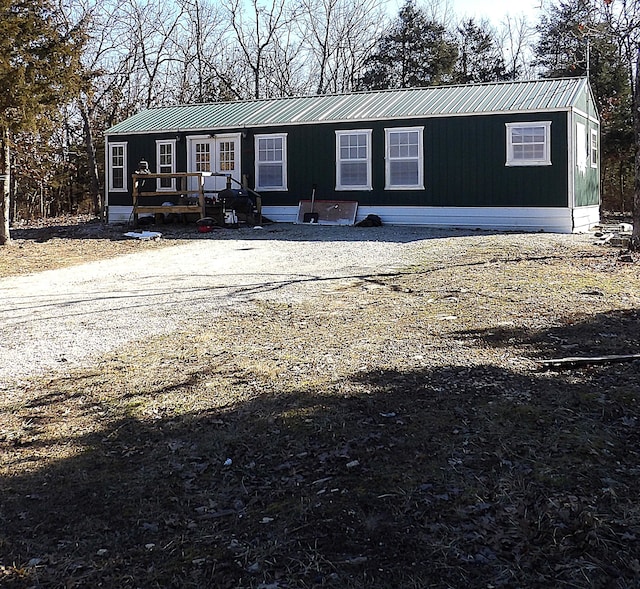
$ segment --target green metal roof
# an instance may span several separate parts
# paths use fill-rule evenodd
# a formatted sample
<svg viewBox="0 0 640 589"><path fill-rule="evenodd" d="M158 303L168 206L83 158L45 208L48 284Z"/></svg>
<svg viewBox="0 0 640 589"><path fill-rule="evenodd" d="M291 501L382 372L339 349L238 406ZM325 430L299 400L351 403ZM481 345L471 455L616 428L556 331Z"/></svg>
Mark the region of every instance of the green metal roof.
<svg viewBox="0 0 640 589"><path fill-rule="evenodd" d="M567 109L575 106L587 83L586 78L559 78L540 80L363 92L339 95L326 95L172 106L145 110L108 129L108 135L171 131L175 132L251 128L298 124L331 123L370 120L384 120L513 112L534 112Z"/></svg>

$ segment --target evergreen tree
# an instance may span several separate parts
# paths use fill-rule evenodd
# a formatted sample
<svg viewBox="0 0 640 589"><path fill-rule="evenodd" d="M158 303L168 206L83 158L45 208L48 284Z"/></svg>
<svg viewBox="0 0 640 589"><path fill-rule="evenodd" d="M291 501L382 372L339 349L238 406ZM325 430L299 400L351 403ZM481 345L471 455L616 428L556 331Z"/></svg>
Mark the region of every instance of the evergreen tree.
<svg viewBox="0 0 640 589"><path fill-rule="evenodd" d="M588 0L567 0L549 6L547 13L542 15L536 29L539 36L539 40L535 48L535 64L545 77L559 77L585 75L586 71L585 51L586 46L581 37L580 30L590 19L590 8Z"/></svg>
<svg viewBox="0 0 640 589"><path fill-rule="evenodd" d="M547 14L543 15L537 27L539 38L535 51L535 63L544 77L584 76L588 73L601 119L601 157L603 208L610 210L619 210L624 207L626 190L631 190L634 146L631 105L630 65L623 55L622 46L609 31L604 14L595 8L590 0L564 0L550 6ZM587 64L587 52L590 58Z"/></svg>
<svg viewBox="0 0 640 589"><path fill-rule="evenodd" d="M57 20L58 13L50 0L0 0L0 174L2 189L0 196L0 246L10 242L9 221L11 174L11 143L14 133L36 127L38 118L50 109L57 107L78 89L81 82L79 60L82 38L79 30L67 30L63 22Z"/></svg>
<svg viewBox="0 0 640 589"><path fill-rule="evenodd" d="M458 58L454 73L454 81L461 84L500 81L508 79L512 77L506 70L504 58L493 34L486 23L478 24L471 18L462 22L458 29Z"/></svg>
<svg viewBox="0 0 640 589"><path fill-rule="evenodd" d="M606 113L619 102L627 104L630 91L629 65L622 54L620 46L608 31L606 23L592 7L589 0L571 0L560 2L550 8L548 15L542 17L537 29L539 36L539 41L535 49L536 63L545 77L586 76L589 69L589 78L600 111ZM589 62L587 65L587 47L589 47Z"/></svg>
<svg viewBox="0 0 640 589"><path fill-rule="evenodd" d="M421 87L441 84L450 80L457 55L456 43L451 39L443 25L428 18L425 12L415 7L412 1L408 0L401 9L397 19L388 32L379 39L376 50L367 61L359 86L364 89L375 89Z"/></svg>

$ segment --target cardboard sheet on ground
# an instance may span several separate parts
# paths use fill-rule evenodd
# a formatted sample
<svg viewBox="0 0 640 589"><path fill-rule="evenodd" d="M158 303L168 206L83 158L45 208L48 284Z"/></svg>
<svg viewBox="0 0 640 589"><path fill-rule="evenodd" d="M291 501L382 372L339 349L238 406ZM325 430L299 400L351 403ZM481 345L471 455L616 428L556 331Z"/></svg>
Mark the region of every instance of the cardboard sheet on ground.
<svg viewBox="0 0 640 589"><path fill-rule="evenodd" d="M302 224L306 213L314 212L318 214L318 224L323 225L354 225L358 206L357 201L318 200L314 201L313 210L312 212L311 200L304 200L299 202L299 208L296 223Z"/></svg>

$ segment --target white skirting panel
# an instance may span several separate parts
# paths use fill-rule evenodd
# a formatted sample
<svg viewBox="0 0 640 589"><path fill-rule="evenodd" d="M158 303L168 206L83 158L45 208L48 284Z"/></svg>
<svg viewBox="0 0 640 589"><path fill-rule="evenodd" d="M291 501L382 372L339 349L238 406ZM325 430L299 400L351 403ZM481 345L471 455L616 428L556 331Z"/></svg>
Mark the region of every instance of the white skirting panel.
<svg viewBox="0 0 640 589"><path fill-rule="evenodd" d="M577 233L584 232L588 232L591 228L600 223L600 209L598 205L594 206L590 206L578 207L573 210L573 231Z"/></svg>
<svg viewBox="0 0 640 589"><path fill-rule="evenodd" d="M370 214L375 214L381 217L383 223L393 225L409 225L448 228L510 230L530 232L541 231L564 233L587 231L599 222L599 206L575 208L573 212L567 208L499 208L469 207L379 207L359 207L356 220L360 221ZM263 215L272 221L290 223L297 222L298 206L264 206ZM108 210L108 223L125 223L129 221L132 211L132 206L110 206Z"/></svg>
<svg viewBox="0 0 640 589"><path fill-rule="evenodd" d="M373 207L359 207L357 213L357 222L363 219L370 214L375 214L381 217L383 223L393 225L408 225L447 228L482 229L521 231L527 232L544 231L559 233L571 233L573 229L573 221L570 208L531 208L445 207L391 207L375 206ZM276 222L295 222L298 207L263 207L263 215Z"/></svg>
<svg viewBox="0 0 640 589"><path fill-rule="evenodd" d="M297 222L299 206L262 206L262 215L272 221L279 222L293 223Z"/></svg>
<svg viewBox="0 0 640 589"><path fill-rule="evenodd" d="M130 219L132 214L133 206L109 206L107 213L107 223L127 223Z"/></svg>

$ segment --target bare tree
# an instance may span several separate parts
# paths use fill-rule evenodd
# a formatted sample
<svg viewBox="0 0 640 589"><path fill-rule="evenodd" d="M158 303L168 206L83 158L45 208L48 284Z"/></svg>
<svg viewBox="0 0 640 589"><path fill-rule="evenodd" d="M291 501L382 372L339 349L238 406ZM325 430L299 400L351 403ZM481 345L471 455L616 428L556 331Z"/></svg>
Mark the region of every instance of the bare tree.
<svg viewBox="0 0 640 589"><path fill-rule="evenodd" d="M87 38L82 57L84 84L75 102L77 117L69 116L67 125L69 129L75 124L80 130L82 137L87 160L87 182L94 212L97 216L101 216L103 206L100 187L97 145L104 127L115 120L123 112L131 112L122 88L129 83L131 74L135 67L135 44L123 42L123 37L128 29L128 23L119 3L99 2L95 0L73 0L61 6L60 12L69 23L76 22L84 22L87 32ZM109 104L113 107L109 113Z"/></svg>
<svg viewBox="0 0 640 589"><path fill-rule="evenodd" d="M228 91L232 85L228 65L229 52L226 36L230 27L226 23L220 6L212 0L180 0L183 10L183 16L178 27L170 40L170 49L175 58L167 96L173 102L183 103L188 102L200 102L235 97Z"/></svg>
<svg viewBox="0 0 640 589"><path fill-rule="evenodd" d="M514 17L507 14L501 24L498 34L498 38L502 46L506 69L510 78L514 80L523 77L527 77L532 73L530 64L531 60L531 50L535 37L535 29L528 21L525 15Z"/></svg>
<svg viewBox="0 0 640 589"><path fill-rule="evenodd" d="M323 0L319 2L312 0L299 0L297 7L297 26L307 57L307 77L317 94L348 91L354 88L356 79L360 76L363 63L372 51L388 18L385 13L384 3L379 0Z"/></svg>
<svg viewBox="0 0 640 589"><path fill-rule="evenodd" d="M265 71L268 75L269 83L265 90L265 97L277 97L307 94L309 87L308 68L301 50L301 39L290 25L282 30L281 34L275 37L271 49L265 57Z"/></svg>
<svg viewBox="0 0 640 589"><path fill-rule="evenodd" d="M190 80L189 71L193 70L195 78L193 86L195 87L195 98L197 102L203 102L205 94L205 45L207 37L206 30L210 15L208 6L199 0L184 0L183 8L188 17L189 26L185 32L189 43L177 43L176 49L183 51L182 60L182 89L186 90Z"/></svg>
<svg viewBox="0 0 640 589"><path fill-rule="evenodd" d="M618 41L622 47L627 57L632 95L633 124L635 144L635 172L633 202L633 230L630 248L635 251L640 251L640 7L636 0L619 0L615 2L604 0L604 5L600 10L604 12L610 32Z"/></svg>
<svg viewBox="0 0 640 589"><path fill-rule="evenodd" d="M167 2L163 0L129 0L122 4L129 24L128 39L136 49L138 61L138 72L141 76L143 92L143 103L145 107L164 104L168 89L171 76L172 67L177 60L172 48L172 38L176 35L181 20L184 14L184 7L172 2Z"/></svg>
<svg viewBox="0 0 640 589"><path fill-rule="evenodd" d="M420 8L431 22L437 22L442 24L448 28L454 28L457 18L451 0L426 0L420 4Z"/></svg>
<svg viewBox="0 0 640 589"><path fill-rule="evenodd" d="M95 214L100 215L102 211L98 151L104 129L144 107L166 104L180 99L203 100L208 97L207 78L210 74L206 62L207 51L215 55L215 50L211 45L221 37L217 32L220 21L215 6L203 0L184 0L180 3L157 0L70 0L64 6L70 20L87 22L88 38L82 60L85 73L86 84L76 103L76 124L81 129L86 154L88 174L87 182Z"/></svg>
<svg viewBox="0 0 640 589"><path fill-rule="evenodd" d="M232 42L238 46L243 57L244 64L250 73L251 81L251 88L246 88L252 98L260 98L269 85L269 80L265 67L268 52L272 51L277 35L281 34L291 22L295 15L288 10L286 0L271 0L270 6L266 7L258 5L258 0L247 2L239 0L226 0L224 7L228 11L231 27L235 33ZM244 7L248 4L249 8Z"/></svg>
<svg viewBox="0 0 640 589"><path fill-rule="evenodd" d="M306 45L311 56L317 63L317 80L316 93L321 94L325 92L325 83L330 55L335 49L336 45L331 38L331 27L336 13L341 0L324 0L317 2L310 0L301 0L299 7L301 16L298 22L303 39L307 40Z"/></svg>

